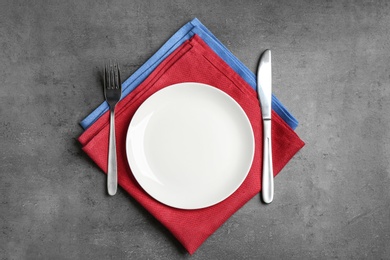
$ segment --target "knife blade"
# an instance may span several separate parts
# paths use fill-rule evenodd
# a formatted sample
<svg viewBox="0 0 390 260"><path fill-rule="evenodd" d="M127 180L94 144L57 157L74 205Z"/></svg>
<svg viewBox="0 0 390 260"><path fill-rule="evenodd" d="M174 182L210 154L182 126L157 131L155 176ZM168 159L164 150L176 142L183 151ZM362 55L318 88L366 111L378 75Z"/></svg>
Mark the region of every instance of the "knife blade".
<svg viewBox="0 0 390 260"><path fill-rule="evenodd" d="M272 74L271 51L267 49L261 56L258 68L257 75L257 91L260 104L262 112L263 126L263 158L262 181L262 198L265 203L271 203L273 199L274 191L272 156L271 127L271 114L272 92Z"/></svg>

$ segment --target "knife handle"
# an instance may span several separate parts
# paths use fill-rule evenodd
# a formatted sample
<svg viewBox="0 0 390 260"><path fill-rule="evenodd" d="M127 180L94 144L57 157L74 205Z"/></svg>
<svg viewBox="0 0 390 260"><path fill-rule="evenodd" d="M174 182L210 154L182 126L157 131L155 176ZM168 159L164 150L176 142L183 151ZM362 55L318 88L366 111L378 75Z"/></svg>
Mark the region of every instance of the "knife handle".
<svg viewBox="0 0 390 260"><path fill-rule="evenodd" d="M262 197L264 202L268 204L272 202L274 193L274 182L272 156L271 130L271 119L264 119L263 122L263 137L264 135L263 144L263 160L262 183Z"/></svg>

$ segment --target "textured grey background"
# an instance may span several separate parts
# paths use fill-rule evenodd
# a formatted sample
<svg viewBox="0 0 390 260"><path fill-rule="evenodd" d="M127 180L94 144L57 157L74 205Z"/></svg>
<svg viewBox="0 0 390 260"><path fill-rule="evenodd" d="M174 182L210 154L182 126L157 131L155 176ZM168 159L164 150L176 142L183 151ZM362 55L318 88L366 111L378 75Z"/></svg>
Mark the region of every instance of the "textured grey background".
<svg viewBox="0 0 390 260"><path fill-rule="evenodd" d="M152 1L148 0L122 1L89 0L85 1L4 1L0 1L0 193L0 259L338 259L390 259L390 174L389 167L390 145L389 117L390 109L390 7L387 1L345 1L319 0L279 1L263 0L241 1ZM193 256L189 256L178 242L155 220L122 190L113 198L106 196L105 176L81 150L76 138L83 132L78 122L104 100L98 72L106 58L118 59L126 77L136 70L179 28L194 17L198 18L245 64L254 72L260 53L268 47L273 50L275 94L301 122L297 132L307 144L283 170L275 181L276 191L274 202L267 206L259 203L258 196L250 201L205 242Z"/></svg>

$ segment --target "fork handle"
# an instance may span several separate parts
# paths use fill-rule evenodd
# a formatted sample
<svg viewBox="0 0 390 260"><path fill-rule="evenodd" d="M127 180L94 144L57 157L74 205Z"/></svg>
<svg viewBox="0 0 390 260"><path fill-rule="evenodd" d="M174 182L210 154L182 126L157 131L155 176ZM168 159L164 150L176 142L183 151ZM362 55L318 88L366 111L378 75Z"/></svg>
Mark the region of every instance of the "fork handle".
<svg viewBox="0 0 390 260"><path fill-rule="evenodd" d="M108 163L107 184L108 194L112 196L116 194L117 190L117 165L116 146L115 129L115 125L114 108L113 108L111 109L110 110L110 125L109 144Z"/></svg>

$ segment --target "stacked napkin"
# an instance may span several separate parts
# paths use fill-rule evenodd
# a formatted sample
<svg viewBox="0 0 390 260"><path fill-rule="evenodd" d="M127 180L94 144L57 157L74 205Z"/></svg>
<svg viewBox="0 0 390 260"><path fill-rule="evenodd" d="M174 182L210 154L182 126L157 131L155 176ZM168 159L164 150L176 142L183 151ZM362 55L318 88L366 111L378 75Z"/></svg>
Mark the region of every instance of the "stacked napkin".
<svg viewBox="0 0 390 260"><path fill-rule="evenodd" d="M221 43L197 18L196 18L186 24L175 33L153 56L122 84L122 97L126 96L134 90L140 83L146 79L155 68L185 41L189 39L196 34L217 54L238 74L254 89L256 89L256 76ZM293 130L298 126L298 122L293 116L273 94L272 99L272 108ZM85 130L102 115L108 110L108 104L105 102L98 107L80 123Z"/></svg>
<svg viewBox="0 0 390 260"><path fill-rule="evenodd" d="M254 88L223 59L196 33L189 38L165 57L136 87L132 88L118 104L116 110L116 124L118 171L118 184L133 197L148 211L166 227L182 244L190 254L194 253L201 244L233 214L260 191L261 183L262 151L262 124L260 106ZM170 85L183 82L198 82L211 85L224 91L239 103L247 115L251 123L255 138L255 153L253 163L246 179L236 192L223 201L213 206L196 210L185 210L173 208L160 203L148 195L139 185L134 178L127 161L125 142L128 126L132 117L140 105L155 92ZM274 158L273 164L275 176L287 163L303 146L303 142L279 114L273 111L272 133L273 141L272 149ZM108 138L109 132L109 115L105 112L101 112L79 138L84 150L103 171L107 173Z"/></svg>

